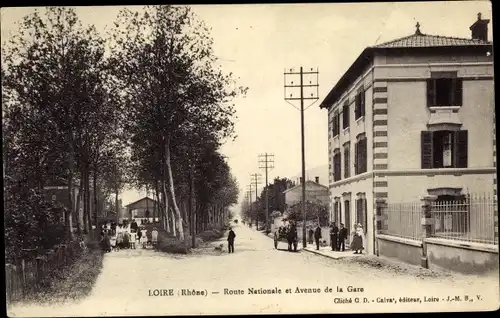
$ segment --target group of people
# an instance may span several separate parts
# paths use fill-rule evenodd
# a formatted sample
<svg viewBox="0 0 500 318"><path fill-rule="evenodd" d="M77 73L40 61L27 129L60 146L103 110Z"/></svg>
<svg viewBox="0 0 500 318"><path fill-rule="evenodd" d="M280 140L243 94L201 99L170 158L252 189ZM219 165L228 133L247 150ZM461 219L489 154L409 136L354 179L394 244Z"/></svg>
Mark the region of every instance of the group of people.
<svg viewBox="0 0 500 318"><path fill-rule="evenodd" d="M158 231L156 227L153 228L150 235L148 235L148 231L144 226L140 227L134 219L129 225L126 220L122 223L117 225L114 221L110 224L103 224L101 227L101 239L100 241L102 249L107 252L116 251L123 249L136 249L137 241L144 249L148 245L156 246L158 241Z"/></svg>
<svg viewBox="0 0 500 318"><path fill-rule="evenodd" d="M297 241L298 237L297 228L296 224L293 222L289 222L288 225L284 226L280 226L278 229L278 238L281 238L286 237L286 238L288 245L288 251L292 251L292 250L296 251L297 247Z"/></svg>
<svg viewBox="0 0 500 318"><path fill-rule="evenodd" d="M348 236L348 232L343 223L340 223L340 229L334 221L330 226L330 242L332 251L345 251L345 241ZM355 224L353 230L351 234L351 239L350 250L357 254L361 254L364 248L364 232L361 224ZM316 245L316 249L319 250L321 237L322 239L321 227L318 225L315 230L309 227L309 243L312 244L314 238Z"/></svg>

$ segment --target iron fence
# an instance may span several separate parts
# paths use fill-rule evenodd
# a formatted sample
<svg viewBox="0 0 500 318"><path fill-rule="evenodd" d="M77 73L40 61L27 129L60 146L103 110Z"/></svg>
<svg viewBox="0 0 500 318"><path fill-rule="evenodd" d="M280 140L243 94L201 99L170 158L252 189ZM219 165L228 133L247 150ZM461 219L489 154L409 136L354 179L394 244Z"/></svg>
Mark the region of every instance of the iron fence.
<svg viewBox="0 0 500 318"><path fill-rule="evenodd" d="M490 244L498 244L498 237L495 233L495 227L499 225L494 223L497 205L493 196L489 195L467 195L462 200L444 201L437 201L432 203L432 216L433 222L431 226L431 236L436 237L462 241Z"/></svg>
<svg viewBox="0 0 500 318"><path fill-rule="evenodd" d="M421 226L421 205L419 201L414 203L388 203L382 212L387 215L387 224L386 229L379 230L381 234L390 235L413 240L421 240L422 235Z"/></svg>

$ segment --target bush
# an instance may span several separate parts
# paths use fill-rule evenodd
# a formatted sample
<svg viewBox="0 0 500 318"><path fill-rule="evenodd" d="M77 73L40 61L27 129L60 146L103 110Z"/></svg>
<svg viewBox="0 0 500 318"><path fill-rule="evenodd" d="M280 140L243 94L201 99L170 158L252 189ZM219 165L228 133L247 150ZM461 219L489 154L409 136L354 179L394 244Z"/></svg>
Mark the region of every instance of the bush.
<svg viewBox="0 0 500 318"><path fill-rule="evenodd" d="M199 234L198 237L199 237L205 242L217 240L223 237L224 233L223 231L219 230L208 230Z"/></svg>

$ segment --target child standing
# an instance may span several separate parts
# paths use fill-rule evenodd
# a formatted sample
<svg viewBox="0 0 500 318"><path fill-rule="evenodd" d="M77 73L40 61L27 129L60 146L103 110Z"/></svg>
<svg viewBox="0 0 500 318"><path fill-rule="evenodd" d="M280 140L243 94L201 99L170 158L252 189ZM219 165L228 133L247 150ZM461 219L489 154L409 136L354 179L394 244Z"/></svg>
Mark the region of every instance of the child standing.
<svg viewBox="0 0 500 318"><path fill-rule="evenodd" d="M135 230L131 230L133 231L130 234L130 248L132 249L136 249L136 245L137 233L136 234Z"/></svg>
<svg viewBox="0 0 500 318"><path fill-rule="evenodd" d="M141 231L141 239L140 244L144 247L142 248L146 248L147 240L147 230L144 228L142 228Z"/></svg>

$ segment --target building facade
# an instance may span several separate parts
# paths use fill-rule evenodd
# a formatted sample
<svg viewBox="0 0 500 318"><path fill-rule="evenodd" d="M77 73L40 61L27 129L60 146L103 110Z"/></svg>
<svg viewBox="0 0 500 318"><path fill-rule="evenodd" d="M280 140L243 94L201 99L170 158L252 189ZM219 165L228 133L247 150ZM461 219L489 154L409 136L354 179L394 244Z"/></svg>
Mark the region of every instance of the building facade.
<svg viewBox="0 0 500 318"><path fill-rule="evenodd" d="M153 214L158 218L158 208L157 201L152 199L148 197L144 197L144 198L129 204L125 206L127 212L124 217L125 218L137 219L144 218L152 218Z"/></svg>
<svg viewBox="0 0 500 318"><path fill-rule="evenodd" d="M478 19L471 27L472 35L470 39L422 34L419 24L412 35L365 49L326 97L319 107L327 108L329 121L330 203L334 220L343 223L351 232L354 224L361 223L366 236L365 248L368 253L374 253L376 227L386 227L385 221L374 222L375 201L380 198L390 202L415 202L425 195L436 195L438 199L457 200L467 193L496 193L495 117L492 42L487 39L489 20L483 20L478 14ZM495 226L498 230L496 215Z"/></svg>
<svg viewBox="0 0 500 318"><path fill-rule="evenodd" d="M317 178L316 182L308 180L305 184L306 197L306 201L308 201L328 205L329 201L329 191L327 186L320 184ZM285 204L289 207L301 202L302 198L302 185L298 184L282 192L285 194Z"/></svg>

